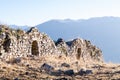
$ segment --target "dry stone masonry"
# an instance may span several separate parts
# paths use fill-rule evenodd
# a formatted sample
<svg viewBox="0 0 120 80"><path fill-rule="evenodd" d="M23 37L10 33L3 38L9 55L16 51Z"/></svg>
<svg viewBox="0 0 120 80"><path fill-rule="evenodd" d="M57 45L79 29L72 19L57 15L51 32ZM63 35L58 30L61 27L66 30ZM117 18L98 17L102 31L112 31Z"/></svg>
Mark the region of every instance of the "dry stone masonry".
<svg viewBox="0 0 120 80"><path fill-rule="evenodd" d="M67 57L73 58L77 60L89 61L90 60L98 61L102 62L102 51L98 48L96 46L92 45L90 41L81 39L78 38L70 41L66 42L61 38L59 38L56 42L52 40L49 36L44 33L39 32L35 27L33 27L28 31L26 32L19 29L17 30L11 29L7 27L4 25L0 25L0 57L3 59L7 59L5 60L15 57L21 57L25 56L25 57L33 55L34 56L52 55L56 55L55 54L59 56L61 55L65 55Z"/></svg>

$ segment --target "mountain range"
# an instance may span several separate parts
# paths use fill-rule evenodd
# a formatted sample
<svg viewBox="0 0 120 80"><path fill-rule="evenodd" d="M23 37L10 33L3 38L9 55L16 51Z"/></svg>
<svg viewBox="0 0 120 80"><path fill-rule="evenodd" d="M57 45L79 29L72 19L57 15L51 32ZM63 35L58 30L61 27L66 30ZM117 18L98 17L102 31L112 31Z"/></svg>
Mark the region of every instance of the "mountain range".
<svg viewBox="0 0 120 80"><path fill-rule="evenodd" d="M15 29L19 29L27 31L30 27L26 25L22 26L14 25L8 25L12 28Z"/></svg>
<svg viewBox="0 0 120 80"><path fill-rule="evenodd" d="M53 40L57 40L58 38L62 38L68 41L71 39L78 38L78 37L89 40L94 44L100 48L103 52L103 56L106 62L111 62L120 63L120 32L120 17L97 17L88 19L73 20L69 19L61 20L51 20L35 26L36 27L38 28L40 32L44 32L48 34ZM30 27L27 26L24 26L10 25L13 28L18 28L18 27L24 30L26 30Z"/></svg>

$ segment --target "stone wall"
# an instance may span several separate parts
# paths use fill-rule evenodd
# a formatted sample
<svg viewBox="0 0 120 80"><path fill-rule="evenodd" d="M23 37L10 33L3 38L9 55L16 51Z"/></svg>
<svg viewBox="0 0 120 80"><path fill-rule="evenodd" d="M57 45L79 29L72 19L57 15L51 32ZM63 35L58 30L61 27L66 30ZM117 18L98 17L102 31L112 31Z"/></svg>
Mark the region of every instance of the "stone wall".
<svg viewBox="0 0 120 80"><path fill-rule="evenodd" d="M81 58L85 61L87 60L102 61L102 53L100 49L90 43L91 42L86 40L80 39L75 39L71 41L66 42L61 38L60 38L55 42L47 35L44 33L39 32L35 27L33 27L28 31L26 32L21 30L17 30L11 29L7 27L3 26L5 25L0 25L0 54L1 58L7 59L6 60L11 58L14 57L31 56L29 55L39 56L51 54L64 55L67 57L69 57L71 56L78 60L81 60Z"/></svg>
<svg viewBox="0 0 120 80"><path fill-rule="evenodd" d="M6 59L8 58L22 56L37 55L37 56L40 55L51 54L55 53L56 49L56 47L52 39L48 38L50 37L48 36L44 33L40 33L37 29L33 27L34 28L32 28L27 32L21 31L20 35L14 36L16 35L12 35L6 34L6 33L5 31L4 39L0 38L2 39L0 40L4 42L0 44L1 45L1 49L0 51L2 55L1 56L2 58L6 58ZM38 53L34 54L35 52L34 48L36 48L37 46L37 52ZM4 49L4 47L9 49L8 50ZM3 45L3 43L8 43L5 45ZM1 35L3 35L2 33ZM9 38L9 42L8 40ZM8 36L10 37L7 37ZM6 40L8 41L5 41ZM37 44L34 44L35 43Z"/></svg>
<svg viewBox="0 0 120 80"><path fill-rule="evenodd" d="M69 57L71 57L78 60L83 60L84 62L92 60L94 61L98 61L102 62L103 61L102 56L102 52L99 48L94 45L92 45L90 41L81 39L79 38L66 42L62 39L61 40L57 39L59 40L55 43L57 43L56 47L57 45L58 51L60 47L61 53L62 54L64 54L68 56Z"/></svg>

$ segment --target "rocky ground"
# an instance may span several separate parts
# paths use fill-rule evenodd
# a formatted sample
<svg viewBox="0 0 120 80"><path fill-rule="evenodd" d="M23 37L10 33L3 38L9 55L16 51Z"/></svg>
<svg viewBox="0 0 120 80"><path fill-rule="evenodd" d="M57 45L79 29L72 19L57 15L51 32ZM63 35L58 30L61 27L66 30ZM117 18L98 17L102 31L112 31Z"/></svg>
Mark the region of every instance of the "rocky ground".
<svg viewBox="0 0 120 80"><path fill-rule="evenodd" d="M73 60L72 60L64 56L51 56L47 55L49 56L44 56L38 57L32 56L20 58L14 58L7 61L1 59L0 64L0 80L120 80L120 65L118 64L106 63L102 63L92 62L94 63L87 65L89 64L81 61Z"/></svg>

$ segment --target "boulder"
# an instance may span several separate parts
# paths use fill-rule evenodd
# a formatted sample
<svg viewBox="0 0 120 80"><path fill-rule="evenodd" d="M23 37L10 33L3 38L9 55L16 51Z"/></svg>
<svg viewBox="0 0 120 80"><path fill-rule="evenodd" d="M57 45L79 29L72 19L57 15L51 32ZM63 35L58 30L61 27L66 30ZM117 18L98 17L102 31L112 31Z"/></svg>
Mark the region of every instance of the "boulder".
<svg viewBox="0 0 120 80"><path fill-rule="evenodd" d="M41 71L44 72L49 73L54 70L54 66L53 68L52 66L47 64L48 63L44 63L40 68Z"/></svg>

